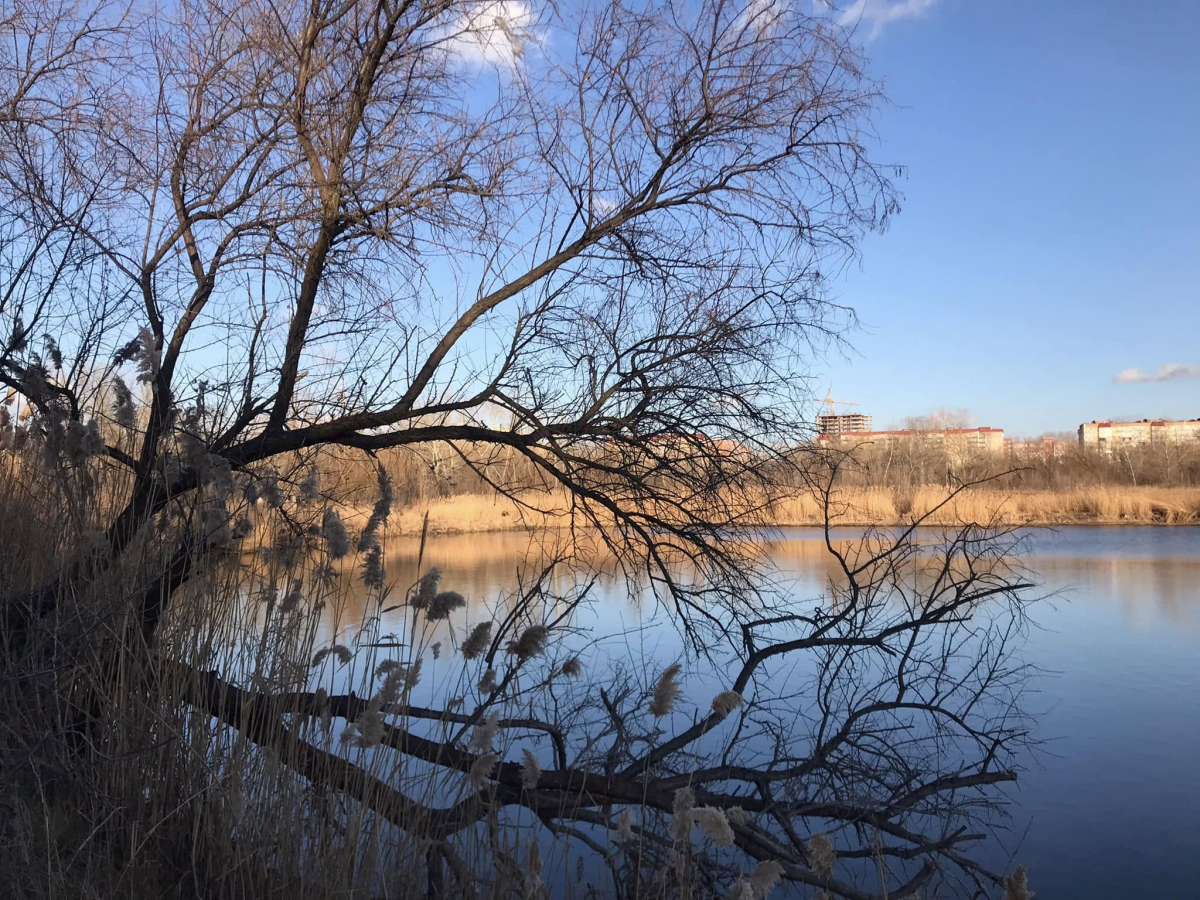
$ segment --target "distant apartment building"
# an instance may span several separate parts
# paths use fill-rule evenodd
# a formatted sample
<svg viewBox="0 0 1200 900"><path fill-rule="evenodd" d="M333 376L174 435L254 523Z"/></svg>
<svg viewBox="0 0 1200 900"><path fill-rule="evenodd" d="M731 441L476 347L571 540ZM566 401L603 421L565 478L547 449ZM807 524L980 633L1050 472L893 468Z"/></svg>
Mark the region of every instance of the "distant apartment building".
<svg viewBox="0 0 1200 900"><path fill-rule="evenodd" d="M1200 419L1177 421L1147 419L1135 422L1097 421L1081 424L1078 431L1079 443L1083 448L1111 454L1114 450L1164 442L1200 441Z"/></svg>
<svg viewBox="0 0 1200 900"><path fill-rule="evenodd" d="M1003 429L987 427L973 428L952 428L940 430L909 430L824 433L818 437L818 443L827 446L847 448L866 443L872 443L882 446L924 448L942 450L952 459L961 460L974 457L1004 454L1006 447Z"/></svg>
<svg viewBox="0 0 1200 900"><path fill-rule="evenodd" d="M837 435L851 433L870 433L872 429L872 416L858 413L846 414L834 414L830 413L816 416L817 432L822 435Z"/></svg>

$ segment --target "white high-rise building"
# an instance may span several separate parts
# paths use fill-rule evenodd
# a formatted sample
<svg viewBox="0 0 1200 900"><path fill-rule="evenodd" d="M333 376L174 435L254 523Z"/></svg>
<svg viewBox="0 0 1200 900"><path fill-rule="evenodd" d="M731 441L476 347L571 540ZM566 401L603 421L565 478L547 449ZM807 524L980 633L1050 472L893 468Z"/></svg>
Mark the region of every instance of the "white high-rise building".
<svg viewBox="0 0 1200 900"><path fill-rule="evenodd" d="M1078 430L1079 442L1082 447L1110 454L1116 449L1150 444L1158 442L1200 440L1200 419L1175 421L1146 419L1134 422L1100 421L1081 424Z"/></svg>

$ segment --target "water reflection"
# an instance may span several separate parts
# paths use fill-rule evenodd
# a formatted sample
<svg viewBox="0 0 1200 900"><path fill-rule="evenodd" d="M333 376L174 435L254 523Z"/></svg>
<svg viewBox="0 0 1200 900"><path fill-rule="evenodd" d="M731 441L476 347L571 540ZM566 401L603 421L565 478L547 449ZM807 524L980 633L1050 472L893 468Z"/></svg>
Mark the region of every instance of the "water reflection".
<svg viewBox="0 0 1200 900"><path fill-rule="evenodd" d="M1194 762L1200 743L1200 528L1069 528L1029 533L1027 564L1056 601L1036 606L1024 658L1049 673L1027 699L1045 745L1013 791L1011 840L983 861L1004 869L1015 859L1029 866L1039 896L1076 900L1122 896L1195 897L1200 879L1200 830L1193 825L1200 796L1200 769ZM407 587L432 565L441 568L444 587L463 593L469 607L429 638L445 642L496 611L524 579L533 578L563 547L558 535L498 534L430 537L422 552L419 539L390 541L386 566L396 591L381 604L368 598L355 569L342 571L340 601L323 610L322 641L351 638L363 618L399 605ZM679 635L617 573L595 541L583 548L598 576L587 621L595 641L588 665L610 670L630 658L670 662L681 654ZM769 546L777 584L805 607L841 580L818 530L797 528L775 536ZM722 672L691 671L688 688L707 698L723 688ZM403 607L381 613L380 633L404 633ZM563 569L552 587L565 594L587 575ZM420 689L432 704L439 669L429 663L430 683ZM833 535L840 548L853 539L853 531Z"/></svg>
<svg viewBox="0 0 1200 900"><path fill-rule="evenodd" d="M1048 583L1066 588L1071 594L1090 598L1109 597L1119 605L1128 624L1137 628L1149 627L1164 619L1171 625L1194 630L1200 628L1200 560L1173 558L1155 560L1039 557L1036 564L1037 571Z"/></svg>
<svg viewBox="0 0 1200 900"><path fill-rule="evenodd" d="M567 551L568 538L551 533L536 535L514 532L435 536L423 543L417 538L389 539L385 566L391 591L380 604L377 593L368 592L352 563L343 566L336 604L331 604L322 614L321 631L327 639L350 637L364 617L380 613L382 633L399 633L405 630L403 617L410 614L402 605L405 596L421 575L435 567L442 573L441 588L460 592L467 602L465 616L455 614L452 625L446 621L433 624L430 640L446 641L472 623L497 616L513 606L522 590L544 577L545 595L552 605L558 598L570 596L594 580L597 585L595 600L611 611L615 606L635 615L640 605L638 596L627 589L625 580L614 573L611 559L600 547L578 539L571 544L574 564L549 567Z"/></svg>
<svg viewBox="0 0 1200 900"><path fill-rule="evenodd" d="M1082 528L1031 533L1025 561L1050 591L1066 591L1068 598L1117 603L1130 626L1140 627L1164 620L1172 625L1196 629L1200 626L1200 529L1128 528ZM387 571L400 592L418 578L418 556L423 552L422 568L436 566L443 572L443 584L465 595L469 609L481 610L492 605L535 576L567 546L565 536L510 533L431 536L422 550L419 538L394 539L388 543ZM802 600L817 597L844 580L837 563L829 553L821 533L815 529L790 529L770 540L768 550L778 584ZM578 548L584 567L556 572L553 586L565 592L587 577L586 568L598 571L598 595L608 605L618 604L626 614L641 610L639 598L630 594L625 579L614 572L611 559L597 541ZM351 598L344 620L357 618L365 612L366 592L354 571L346 570L346 588ZM855 533L842 529L833 535L835 547L842 551L853 544Z"/></svg>
<svg viewBox="0 0 1200 900"><path fill-rule="evenodd" d="M1034 624L1023 656L1049 673L1027 700L1038 716L1038 736L1046 743L1013 792L1011 841L992 851L991 865L1006 869L1014 859L1029 865L1038 895L1069 900L1122 896L1195 897L1200 879L1200 831L1193 822L1200 797L1200 769L1194 764L1200 737L1200 666L1196 643L1200 628L1200 529L1128 528L1077 528L1031 533L1026 563L1056 600L1034 608ZM425 548L424 564L441 567L445 583L468 597L469 619L517 587L519 573L537 572L555 548L521 533L432 537ZM838 582L839 574L817 530L793 530L777 537L769 547L780 585L805 604ZM651 614L610 571L598 583L593 628L600 637L646 621ZM418 541L394 544L388 561L389 575L406 585L417 577ZM636 653L671 659L680 650L668 627L642 631ZM633 652L614 637L613 657ZM834 535L843 547L851 532ZM593 560L603 569L603 554Z"/></svg>

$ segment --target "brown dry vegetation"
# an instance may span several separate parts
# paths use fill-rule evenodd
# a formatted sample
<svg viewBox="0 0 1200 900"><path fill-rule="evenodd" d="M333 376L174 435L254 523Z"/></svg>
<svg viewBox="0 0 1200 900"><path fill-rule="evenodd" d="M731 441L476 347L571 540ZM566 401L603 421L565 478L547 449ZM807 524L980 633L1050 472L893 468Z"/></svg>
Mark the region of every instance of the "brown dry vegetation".
<svg viewBox="0 0 1200 900"><path fill-rule="evenodd" d="M1008 490L983 488L958 496L932 514L932 510L947 499L950 490L930 485L910 490L891 488L842 488L837 499L843 506L836 519L840 525L895 525L927 516L930 524L940 525L958 521L999 522L1007 525L1138 524L1200 524L1200 488L1179 488L1100 486L1057 490ZM811 496L800 495L775 505L774 525L817 525L823 521L820 506Z"/></svg>
<svg viewBox="0 0 1200 900"><path fill-rule="evenodd" d="M947 525L963 521L994 522L1009 525L1200 525L1200 488L1101 486L1056 490L1012 490L979 488L930 513L948 497L949 489L927 486L914 489L884 488L842 488L837 491L834 522L839 525L900 525L926 516L930 525ZM564 493L526 491L510 497L495 492L462 494L411 506L397 517L392 527L399 534L420 534L427 514L430 534L446 534L522 530L534 531L569 524L569 499ZM807 492L784 497L770 505L763 524L781 527L822 525L825 517L820 499ZM347 521L363 521L369 513L369 506L351 506Z"/></svg>
<svg viewBox="0 0 1200 900"><path fill-rule="evenodd" d="M956 477L992 480L933 513L929 523L941 525L965 521L1039 525L1200 525L1200 449L1187 446L1152 446L1109 458L1077 449L1057 459L1024 461L978 460L957 468ZM569 519L570 495L546 482L526 459L502 449L481 457L478 448L460 443L452 448L419 445L380 454L380 460L392 474L406 510L392 526L402 534L420 533L427 514L429 531L436 534L539 529L565 525ZM943 453L889 450L886 458L870 448L861 448L839 468L836 519L840 525L896 525L927 516L950 493L944 482L950 466ZM745 500L762 524L786 527L822 524L823 505L809 486L786 471L770 502L753 490ZM350 501L350 517L365 517L371 507L375 474L369 459L326 451L316 459L324 480ZM799 450L802 468L812 473L828 465L822 454Z"/></svg>

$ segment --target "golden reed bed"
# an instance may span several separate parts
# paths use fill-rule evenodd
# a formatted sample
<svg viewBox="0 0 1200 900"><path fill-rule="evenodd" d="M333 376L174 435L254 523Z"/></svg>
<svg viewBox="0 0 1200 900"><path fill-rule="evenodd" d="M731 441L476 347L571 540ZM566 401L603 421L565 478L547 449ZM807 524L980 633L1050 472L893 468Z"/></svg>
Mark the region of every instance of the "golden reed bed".
<svg viewBox="0 0 1200 900"><path fill-rule="evenodd" d="M951 524L965 521L1039 525L1200 524L1200 488L1112 487L1100 486L1057 491L1041 490L1029 491L977 489L960 495L930 518L929 524ZM427 512L430 533L443 534L541 529L566 524L566 497L533 492L520 497L525 507L501 495L460 495L395 512L388 526L392 533L419 534ZM849 488L838 491L837 525L902 525L922 516L945 500L948 491L937 487L923 487L908 491L889 488ZM816 498L799 494L773 504L768 524L779 526L808 526L822 524L822 509ZM358 511L364 520L370 508Z"/></svg>

